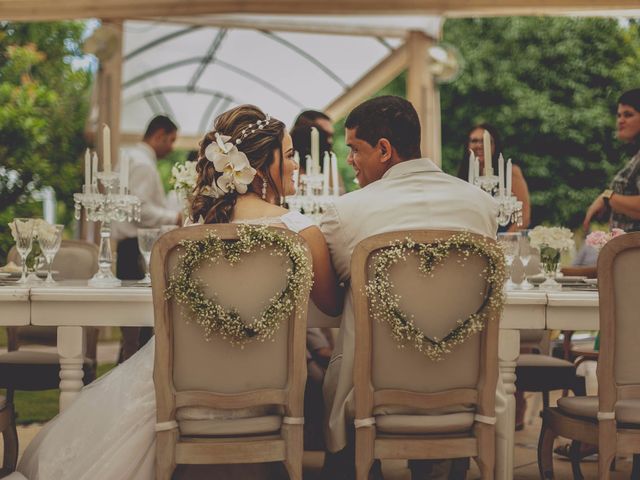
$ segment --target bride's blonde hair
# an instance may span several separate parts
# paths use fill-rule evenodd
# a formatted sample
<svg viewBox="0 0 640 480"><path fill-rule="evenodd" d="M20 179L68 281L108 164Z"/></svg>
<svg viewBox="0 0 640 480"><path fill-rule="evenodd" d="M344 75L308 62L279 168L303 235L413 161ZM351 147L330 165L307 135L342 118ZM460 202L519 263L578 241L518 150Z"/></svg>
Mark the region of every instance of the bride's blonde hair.
<svg viewBox="0 0 640 480"><path fill-rule="evenodd" d="M217 117L214 123L214 129L206 134L200 144L196 168L197 174L197 179L191 206L191 216L194 221L198 221L202 217L206 223L226 223L230 222L238 194L234 189L218 198L213 198L204 194L205 187L211 186L221 173L215 171L213 164L205 156L205 150L211 143L216 141L216 133L231 137L229 142L237 146L238 150L244 152L250 163L259 173L252 184L248 186L248 190L259 193L263 177L272 189L279 197L283 188L277 185L269 172L269 168L276 158L275 154L277 150L283 160L282 145L285 132L285 125L279 120L272 118L261 128L256 127L257 121L264 121L268 118L258 107L251 105L241 105L226 112ZM247 134L250 124L255 132ZM280 166L280 177L282 177L282 160ZM237 139L241 139L241 143L236 145Z"/></svg>

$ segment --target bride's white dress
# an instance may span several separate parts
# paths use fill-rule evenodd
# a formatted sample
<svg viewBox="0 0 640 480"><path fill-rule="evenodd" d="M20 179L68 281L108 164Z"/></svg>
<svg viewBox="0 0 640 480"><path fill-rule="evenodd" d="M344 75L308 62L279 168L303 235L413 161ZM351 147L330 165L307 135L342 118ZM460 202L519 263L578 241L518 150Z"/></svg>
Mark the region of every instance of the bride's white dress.
<svg viewBox="0 0 640 480"><path fill-rule="evenodd" d="M153 374L155 343L151 341L138 352L125 362L83 389L72 405L43 427L27 448L18 465L18 471L5 478L12 480L149 480L155 479L155 435L156 413ZM283 225L296 233L312 225L311 220L296 212L291 212L279 217L271 217L241 222L254 224Z"/></svg>

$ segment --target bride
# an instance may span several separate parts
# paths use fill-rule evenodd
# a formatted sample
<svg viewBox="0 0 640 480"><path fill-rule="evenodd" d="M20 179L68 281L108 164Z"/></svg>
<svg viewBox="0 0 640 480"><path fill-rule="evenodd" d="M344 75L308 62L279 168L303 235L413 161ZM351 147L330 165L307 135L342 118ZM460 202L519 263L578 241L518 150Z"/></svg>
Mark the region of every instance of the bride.
<svg viewBox="0 0 640 480"><path fill-rule="evenodd" d="M207 133L201 142L197 167L198 176L191 208L191 219L203 219L205 223L245 223L281 226L300 234L307 242L313 258L314 280L311 296L314 303L327 314L336 315L341 309L341 297L325 240L319 229L301 214L289 211L277 205L283 197L295 193L294 172L298 167L293 158L292 140L283 123L266 115L255 106L244 105L225 112L216 119L213 131ZM26 450L18 466L18 471L6 478L13 480L150 480L155 478L155 394L153 380L154 342L149 342L143 349L106 375L84 388L73 404L42 428ZM216 144L228 141L246 155L252 168L243 170L244 174L224 175L214 167ZM244 468L242 478L256 478L255 466L221 466L215 477ZM192 473L183 472L183 478L193 478Z"/></svg>

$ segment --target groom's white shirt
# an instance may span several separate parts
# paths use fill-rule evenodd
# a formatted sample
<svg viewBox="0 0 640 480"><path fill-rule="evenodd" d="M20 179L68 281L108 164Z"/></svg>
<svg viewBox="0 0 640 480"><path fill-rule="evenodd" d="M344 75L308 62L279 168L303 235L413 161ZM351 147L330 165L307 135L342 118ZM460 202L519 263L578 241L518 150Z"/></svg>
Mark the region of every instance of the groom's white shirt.
<svg viewBox="0 0 640 480"><path fill-rule="evenodd" d="M497 204L492 197L466 182L445 173L428 158L403 161L389 169L381 179L361 189L338 198L328 206L320 227L327 241L335 269L341 281L349 281L351 255L356 245L365 238L381 233L413 229L435 229L464 230L494 238L497 230ZM342 322L335 350L326 375L323 389L326 406L325 434L328 449L334 452L346 447L346 422L353 419L353 368L354 322L350 290L346 296Z"/></svg>

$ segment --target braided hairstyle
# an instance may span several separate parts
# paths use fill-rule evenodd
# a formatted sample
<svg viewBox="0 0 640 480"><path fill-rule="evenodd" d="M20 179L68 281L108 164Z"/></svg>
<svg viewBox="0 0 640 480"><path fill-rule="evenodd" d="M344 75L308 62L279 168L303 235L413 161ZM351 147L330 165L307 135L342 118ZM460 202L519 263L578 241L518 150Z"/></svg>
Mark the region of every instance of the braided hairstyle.
<svg viewBox="0 0 640 480"><path fill-rule="evenodd" d="M283 195L284 189L281 184L279 187L269 173L269 168L276 159L275 151L279 152L281 160L283 159L282 144L285 132L285 125L280 121L271 117L268 124L258 128L257 121L264 121L267 117L258 107L251 105L241 105L225 112L216 118L213 130L207 133L201 141L196 165L197 179L193 194L191 205L191 218L195 221L202 217L205 223L230 223L238 194L236 190L227 193L218 198L213 198L203 194L203 189L212 185L222 174L214 169L213 163L205 157L205 150L212 143L216 141L216 133L232 137L229 141L246 155L251 166L257 170L267 182L272 190L279 197ZM257 175L252 184L248 186L248 191L259 192L263 181ZM280 166L280 178L282 178L282 160ZM236 140L242 138L241 143L236 145ZM243 136L244 129L248 130Z"/></svg>

